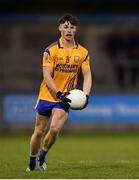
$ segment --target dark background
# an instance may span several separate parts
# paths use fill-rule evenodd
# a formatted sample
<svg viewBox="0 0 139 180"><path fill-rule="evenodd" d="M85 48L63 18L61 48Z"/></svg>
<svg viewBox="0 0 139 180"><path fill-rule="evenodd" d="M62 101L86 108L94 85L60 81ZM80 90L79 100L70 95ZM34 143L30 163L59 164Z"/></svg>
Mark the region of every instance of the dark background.
<svg viewBox="0 0 139 180"><path fill-rule="evenodd" d="M121 14L130 14L134 15L139 13L139 9L138 7L139 3L138 0L91 0L82 0L72 1L74 0L69 1L61 0L57 1L37 0L26 0L22 1L14 0L1 0L0 3L0 12L3 13L26 13L30 14L45 13L43 14L52 13L64 13L68 11L72 13L89 14L100 14L104 13Z"/></svg>

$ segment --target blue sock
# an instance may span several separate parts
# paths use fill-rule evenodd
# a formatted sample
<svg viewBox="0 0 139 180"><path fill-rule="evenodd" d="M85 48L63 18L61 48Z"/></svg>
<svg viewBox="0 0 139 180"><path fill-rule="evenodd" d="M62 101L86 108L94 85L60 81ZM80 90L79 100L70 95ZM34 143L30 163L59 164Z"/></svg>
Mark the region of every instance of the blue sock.
<svg viewBox="0 0 139 180"><path fill-rule="evenodd" d="M36 165L36 157L34 157L30 156L29 161L29 166L31 170L34 170Z"/></svg>
<svg viewBox="0 0 139 180"><path fill-rule="evenodd" d="M39 161L43 163L45 160L45 159L47 152L42 149L40 152L39 159Z"/></svg>

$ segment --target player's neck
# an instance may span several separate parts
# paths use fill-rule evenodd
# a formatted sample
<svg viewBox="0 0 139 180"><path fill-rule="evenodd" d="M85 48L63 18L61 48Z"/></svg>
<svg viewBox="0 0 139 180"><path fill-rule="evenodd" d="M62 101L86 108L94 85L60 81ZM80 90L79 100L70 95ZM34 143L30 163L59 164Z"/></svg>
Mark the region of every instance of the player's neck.
<svg viewBox="0 0 139 180"><path fill-rule="evenodd" d="M74 43L74 40L69 40L69 41L65 39L62 39L63 46L68 49L73 47Z"/></svg>

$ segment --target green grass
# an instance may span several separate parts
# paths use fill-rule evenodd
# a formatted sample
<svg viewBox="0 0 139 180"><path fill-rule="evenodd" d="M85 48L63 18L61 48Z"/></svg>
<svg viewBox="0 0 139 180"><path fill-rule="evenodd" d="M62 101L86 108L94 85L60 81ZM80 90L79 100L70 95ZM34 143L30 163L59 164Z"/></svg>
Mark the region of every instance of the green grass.
<svg viewBox="0 0 139 180"><path fill-rule="evenodd" d="M104 178L107 179L122 179L139 178L139 134L133 133L123 134L125 133L117 134L101 134L97 134L93 133L89 135L77 134L72 135L72 134L65 135L61 134L56 143L53 147L49 153L47 158L48 170L47 172L38 172L37 170L33 172L25 172L26 166L27 166L30 135L11 134L7 135L0 135L0 178L8 178L41 179L54 179L58 178L63 179L69 178L68 179L76 178L85 179L91 178L92 179L100 179Z"/></svg>

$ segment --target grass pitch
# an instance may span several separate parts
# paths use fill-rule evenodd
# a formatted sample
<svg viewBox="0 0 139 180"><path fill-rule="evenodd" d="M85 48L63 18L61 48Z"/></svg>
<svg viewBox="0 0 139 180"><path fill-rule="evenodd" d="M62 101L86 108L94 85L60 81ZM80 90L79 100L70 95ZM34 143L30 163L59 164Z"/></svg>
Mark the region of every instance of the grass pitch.
<svg viewBox="0 0 139 180"><path fill-rule="evenodd" d="M26 166L27 166L30 134L20 135L21 134L16 134L0 135L0 178L29 179L68 179L76 178L85 179L91 178L92 179L119 179L123 178L125 179L134 178L139 179L139 134L133 133L108 134L91 133L93 134L71 134L73 133L64 135L62 133L53 147L49 153L47 158L48 170L47 172L38 172L37 170L32 172L25 172Z"/></svg>

